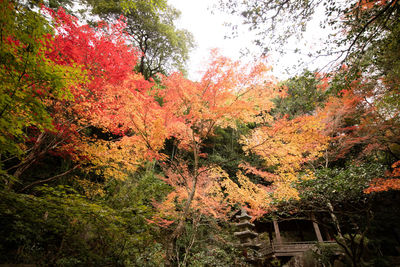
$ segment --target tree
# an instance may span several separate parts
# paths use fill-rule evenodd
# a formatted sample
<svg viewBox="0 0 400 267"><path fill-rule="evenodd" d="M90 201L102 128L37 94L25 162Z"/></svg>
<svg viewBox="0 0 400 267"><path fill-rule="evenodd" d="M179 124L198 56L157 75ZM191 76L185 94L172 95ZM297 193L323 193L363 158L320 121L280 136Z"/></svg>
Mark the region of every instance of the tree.
<svg viewBox="0 0 400 267"><path fill-rule="evenodd" d="M1 167L4 180L9 186L37 159L29 155L34 155L39 149L40 145L30 145L36 141L45 139L30 135L32 134L57 131L52 118L53 113L49 105L53 102L67 102L73 100L73 88L78 84L84 82L84 73L80 66L64 64L51 58L50 54L57 51L51 27L43 16L20 5L10 1L2 1L0 5L3 13L1 27L1 61L0 80L1 84L0 115L0 151L2 156Z"/></svg>
<svg viewBox="0 0 400 267"><path fill-rule="evenodd" d="M135 7L125 12L122 5L123 1L100 1L94 0L88 2L93 8L93 13L98 15L102 18L111 21L123 14L127 19L127 26L126 30L130 34L133 45L139 48L142 53L136 68L138 72L142 73L146 79L153 77L158 73L166 75L176 71L180 71L184 72L186 63L190 51L193 47L193 36L186 30L177 29L174 23L180 16L180 12L171 6L167 5L163 8L156 9L146 1L136 1Z"/></svg>
<svg viewBox="0 0 400 267"><path fill-rule="evenodd" d="M122 21L118 21L113 24L101 24L95 29L85 25L79 25L75 17L68 15L62 10L56 12L46 9L53 18L57 35L52 39L52 49L47 49L45 55L48 61L73 69L78 69L87 76L70 89L70 99L63 99L51 98L40 103L47 109L53 118L48 121L52 127L48 129L42 129L39 124L33 124L29 134L30 139L23 142L26 150L22 159L9 166L8 170L17 179L41 160L49 155L60 156L79 163L59 174L39 180L26 177L30 183L24 185L21 190L26 190L41 183L52 181L70 173L78 167L86 165L89 171L93 170L93 164L97 164L99 174L103 173L107 177L122 178L121 172L115 172L120 168L122 163L130 163L125 165L128 171L137 168L137 162L150 156L145 154L149 149L144 139L140 137L148 133L138 132L143 123L135 128L126 124L129 116L134 116L133 112L138 111L140 105L144 108L140 114L145 114L144 109L153 107L145 101L146 97L154 101L154 96L148 95L152 83L143 79L143 76L134 73L133 69L137 62L138 51L127 44L127 36L124 31L125 25ZM101 140L86 129L94 131L106 131L105 135L114 136L117 140ZM137 158L129 162L124 155L134 151ZM105 157L104 152L110 149L114 152ZM135 116L135 123L140 123L139 118ZM109 167L105 168L103 162L107 162ZM130 131L135 131L138 135L133 135ZM163 142L162 136L158 144ZM70 88L61 88L67 90Z"/></svg>
<svg viewBox="0 0 400 267"><path fill-rule="evenodd" d="M323 168L315 172L315 179L309 180L303 180L298 184L301 200L293 206L290 205L285 208L289 211L295 209L299 212L313 212L318 211L317 215L318 222L336 235L332 236L341 247L353 266L363 266L363 263L369 260L375 260L374 257L369 257L370 251L377 237L373 235L374 228L377 220L381 220L382 213L381 212L382 208L377 205L381 200L375 195L367 195L363 193L368 187L370 182L376 177L382 176L386 168L378 163L366 163L358 165L354 164L344 167L346 168ZM385 228L392 223L388 221L388 224L381 222L379 227ZM393 214L394 217L398 216Z"/></svg>
<svg viewBox="0 0 400 267"><path fill-rule="evenodd" d="M165 112L157 101L157 97L161 94L160 89L153 87L154 84L145 80L141 74L131 74L131 76L125 78L123 82L117 85L109 85L105 86L103 94L97 101L101 104L103 108L100 113L93 114L90 121L90 125L97 127L105 132L114 133L114 138L107 139L91 138L90 142L86 142L83 151L92 164L91 168L101 172L104 177L124 180L129 173L133 173L147 161L165 158L159 152L164 146L164 141L169 135Z"/></svg>
<svg viewBox="0 0 400 267"><path fill-rule="evenodd" d="M328 144L329 137L324 134L323 116L302 116L289 120L285 117L274 121L268 124L261 125L253 130L249 137L243 138L244 150L253 152L261 157L264 161L264 168L268 167L273 169L269 173L259 174L264 176L267 181L273 182L274 191L274 196L278 199L283 199L298 198L298 192L292 187L298 179L298 172L302 169L304 164L317 159L322 156Z"/></svg>
<svg viewBox="0 0 400 267"><path fill-rule="evenodd" d="M332 28L334 31L331 36L334 43L340 47L340 51L325 51L330 54L339 53L347 59L352 58L360 58L360 51L363 56L367 50L374 49L374 43L397 27L399 5L397 0L388 1L384 0L349 1L344 4L334 0L314 1L274 1L270 0L258 1L254 0L248 1L230 1L220 0L219 3L220 10L240 16L243 23L249 25L250 30L255 31L258 36L256 42L264 48L270 49L267 45L271 40L280 45L284 45L287 40L294 35L301 38L301 33L305 31L308 23L318 9L322 8L325 12L325 20L322 21L322 27L327 28ZM344 30L345 34L340 32ZM279 29L276 25L280 25ZM329 45L329 49L333 49Z"/></svg>
<svg viewBox="0 0 400 267"><path fill-rule="evenodd" d="M322 75L305 70L301 75L290 78L288 80L281 82L282 89L287 95L274 99L275 107L272 112L276 117L288 115L291 118L304 115L312 115L319 108L323 107L328 93L329 78Z"/></svg>
<svg viewBox="0 0 400 267"><path fill-rule="evenodd" d="M75 85L84 81L82 68L53 61L49 55L57 50L51 28L47 22L41 15L11 1L2 1L0 5L2 14L1 23L1 53L0 88L1 92L0 103L0 152L2 156L2 166L5 161L24 156L24 151L28 149L27 144L30 137L28 133L31 129L37 129L42 132L55 130L51 116L51 110L49 110L48 103L54 101L70 101L73 97L72 92ZM5 164L9 167L9 163Z"/></svg>
<svg viewBox="0 0 400 267"><path fill-rule="evenodd" d="M238 16L242 19L242 23L249 26L249 30L256 32L257 36L255 42L259 45L266 49L270 49L266 44L270 42L269 39L280 45L285 44L286 39L294 35L299 37L301 32L305 30L306 24L314 13L316 8L322 1L288 1L282 0L276 1L270 0L256 1L258 0L244 1L239 0L231 1L219 0L218 6L220 10ZM232 31L232 35L237 35L236 29L238 25L231 23ZM335 1L327 1L331 3ZM279 24L279 28L275 27Z"/></svg>
<svg viewBox="0 0 400 267"><path fill-rule="evenodd" d="M329 83L328 91L334 94L343 95L343 100L347 99L347 103L341 103L351 112L359 113L351 123L349 115L347 119L346 134L341 137L337 135L338 139L350 136L357 132L361 136L354 137L351 142L346 143L355 149L355 144L367 142L367 148L373 150L383 146L391 158L386 164L391 165L398 160L397 147L398 140L393 136L397 136L398 120L398 80L396 75L399 58L397 53L398 49L399 14L400 6L397 0L389 1L351 1L344 4L332 0L322 1L220 1L220 6L227 10L241 16L246 23L250 24L252 29L264 37L269 33L278 36L275 40L281 44L289 38L293 32L298 32L305 26L317 8L324 8L326 17L321 26L333 28L332 38L325 42L334 44L335 47L339 47L339 52L327 44L329 54L338 52L338 59L344 64L337 64L339 69L328 76L333 77ZM277 21L287 21L288 25L281 31L275 27ZM355 96L351 101L349 97L350 93ZM353 107L349 107L350 103L353 103ZM336 100L341 99L340 95ZM375 145L370 144L375 141Z"/></svg>
<svg viewBox="0 0 400 267"><path fill-rule="evenodd" d="M216 127L235 127L235 121L252 122L257 120L257 115L262 111L271 109L272 103L269 96L273 95L273 83L265 74L268 68L260 63L249 69L219 55L214 51L208 68L200 82L193 82L184 78L182 74L175 73L162 80L166 90L163 94L163 106L167 115L168 131L175 141L175 146L180 150L168 162L165 181L174 188L164 203L160 205L165 214L172 210L173 219L177 221L166 246L167 260L167 265L174 261L174 248L176 241L183 233L186 220L190 213L192 208L205 211L205 207L213 201L204 202L207 195L212 196L209 191L217 177L213 173L210 164L207 160L207 155L202 151L205 139L214 134ZM224 205L217 201L213 204ZM214 216L219 210L224 211L221 209L214 211ZM180 206L176 207L175 202Z"/></svg>
<svg viewBox="0 0 400 267"><path fill-rule="evenodd" d="M332 96L328 99L324 110L322 111L325 115L326 133L332 137L331 149L327 155L327 160L333 164L342 164L344 159L350 160L367 161L378 161L387 166L393 165L399 158L398 142L397 134L399 130L398 117L398 113L393 113L381 108L381 93L376 90L371 90L368 80L355 80L336 96ZM335 86L333 82L331 87ZM397 167L393 166L394 170Z"/></svg>

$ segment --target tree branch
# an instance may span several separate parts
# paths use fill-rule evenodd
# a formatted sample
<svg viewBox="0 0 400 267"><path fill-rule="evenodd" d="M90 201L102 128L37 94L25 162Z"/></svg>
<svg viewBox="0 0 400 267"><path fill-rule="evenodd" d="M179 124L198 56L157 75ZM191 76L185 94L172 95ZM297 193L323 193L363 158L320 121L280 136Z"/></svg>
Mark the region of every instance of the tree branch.
<svg viewBox="0 0 400 267"><path fill-rule="evenodd" d="M21 192L26 191L28 189L36 185L41 184L48 182L53 181L66 175L70 173L79 167L80 167L80 164L77 165L71 169L67 171L49 178L42 180L36 181L26 186L20 190L18 191Z"/></svg>

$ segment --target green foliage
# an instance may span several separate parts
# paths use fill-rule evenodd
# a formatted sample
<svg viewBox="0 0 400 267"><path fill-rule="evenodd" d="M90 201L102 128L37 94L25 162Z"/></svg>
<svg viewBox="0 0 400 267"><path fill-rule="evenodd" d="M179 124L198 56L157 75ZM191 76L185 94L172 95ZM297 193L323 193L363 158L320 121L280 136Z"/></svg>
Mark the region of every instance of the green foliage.
<svg viewBox="0 0 400 267"><path fill-rule="evenodd" d="M302 181L299 185L299 189L301 193L301 198L308 201L311 201L316 204L324 205L328 200L334 203L346 203L357 202L366 197L363 192L369 185L372 179L383 176L385 170L385 166L379 163L366 163L357 165L354 163L343 168L326 168L320 169L315 172L316 179Z"/></svg>
<svg viewBox="0 0 400 267"><path fill-rule="evenodd" d="M335 257L336 259L338 254L342 254L343 250L339 245L335 243L329 244L318 243L316 247L317 247L316 250L306 252L308 255L324 266L333 266L335 259Z"/></svg>
<svg viewBox="0 0 400 267"><path fill-rule="evenodd" d="M158 73L169 74L174 71L185 71L185 64L188 59L189 52L193 47L193 37L188 31L176 28L174 22L180 17L180 12L174 8L167 5L161 9L155 9L154 4L147 1L131 1L135 5L128 12L124 12L124 1L116 0L112 1L94 0L88 0L88 2L93 8L93 13L105 19L111 20L123 15L127 18L127 32L132 35L134 45L138 47L143 54L137 67L137 71L143 74L146 79L153 77Z"/></svg>
<svg viewBox="0 0 400 267"><path fill-rule="evenodd" d="M369 242L370 255L375 255L377 257L370 256L368 260L372 261L381 262L382 266L390 266L382 264L386 261L390 261L387 255L398 255L398 249L397 251L399 234L397 228L398 223L400 220L400 206L395 204L400 201L400 195L398 191L393 191L391 192L384 192L375 195L372 207L374 214L374 219L371 225L370 233L368 234Z"/></svg>
<svg viewBox="0 0 400 267"><path fill-rule="evenodd" d="M79 67L62 66L50 60L46 55L51 49L52 32L45 18L39 14L11 1L1 1L0 6L1 17L0 22L0 154L12 155L20 155L23 151L23 144L27 136L26 132L28 127L34 127L40 130L53 128L52 122L47 105L49 101L56 99L72 99L69 87L83 78Z"/></svg>
<svg viewBox="0 0 400 267"><path fill-rule="evenodd" d="M194 218L191 222L186 224L184 235L178 240L177 249L179 252L181 266L191 266L195 267L206 266L243 266L245 263L241 250L234 246L237 240L232 233L234 231L228 222L216 221L214 218L204 217L199 218L194 214Z"/></svg>
<svg viewBox="0 0 400 267"><path fill-rule="evenodd" d="M154 171L146 171L142 172L135 173L131 178L124 181L110 181L110 184L106 188L107 194L106 199L108 204L114 208L119 210L122 212L138 214L150 218L151 213L153 210L152 204L156 201L160 201L170 190L170 186L163 181L159 179ZM149 162L148 167L154 166L154 162ZM145 222L143 220L138 222L138 225Z"/></svg>
<svg viewBox="0 0 400 267"><path fill-rule="evenodd" d="M362 260L365 264L370 263L377 259L376 255L380 254L379 258L383 261L388 259L387 255L395 255L393 248L396 244L396 234L392 229L399 219L400 211L395 204L398 200L398 192L387 192L383 194L366 194L362 191L368 188L371 180L377 177L383 177L386 166L378 162L347 165L345 168L325 168L315 172L316 179L303 181L299 185L301 200L295 206L302 211L319 211L318 222L333 233L338 233L340 227L342 237L338 234L335 238L346 256L346 260L349 265ZM332 253L324 248L317 257L321 261L332 261ZM293 206L287 206L289 213Z"/></svg>
<svg viewBox="0 0 400 267"><path fill-rule="evenodd" d="M89 265L109 265L118 266L133 265L139 255L148 250L157 250L157 243L153 242L152 230L144 221L144 216L126 210L114 209L102 202L91 201L80 195L73 188L66 186L51 187L45 186L38 189L38 196L18 194L1 190L0 197L1 232L2 240L0 246L0 262L27 263L34 263L41 266L58 265L64 266Z"/></svg>
<svg viewBox="0 0 400 267"><path fill-rule="evenodd" d="M121 5L123 12L129 14L133 10L137 9L140 4L144 3L144 1L140 0L123 0L121 1ZM148 0L147 3L152 10L155 11L158 9L162 9L161 10L166 8L167 2L166 0Z"/></svg>
<svg viewBox="0 0 400 267"><path fill-rule="evenodd" d="M327 91L322 90L321 79L315 76L316 74L306 70L303 74L289 79L281 83L282 87L287 90L287 96L274 99L275 106L272 112L276 116L288 115L292 118L302 115L311 115L318 107L322 107L327 95Z"/></svg>
<svg viewBox="0 0 400 267"><path fill-rule="evenodd" d="M393 27L391 32L384 39L380 40L378 44L376 44L377 48L370 54L369 60L373 62L376 69L379 74L380 75L373 80L378 80L383 76L384 87L379 88L379 102L377 106L379 107L381 113L391 117L400 109L400 101L399 97L400 93L400 51L400 23L396 23ZM397 122L398 124L398 117Z"/></svg>
<svg viewBox="0 0 400 267"><path fill-rule="evenodd" d="M165 250L172 232L150 223L156 213L155 203L160 203L172 189L157 176L164 171L156 162L149 162L135 173L122 170L128 179L124 181L108 179L92 172L71 171L71 162L58 154L34 154L27 162L24 154L30 147L38 133L53 133L52 102L73 99L69 88L84 81L84 73L78 65L65 66L49 59L54 33L45 17L36 11L39 1L0 1L0 105L0 172L1 180L0 199L0 263L33 264L40 266L162 266L165 260ZM383 177L388 164L398 157L398 127L400 59L399 3L387 0L364 10L352 2L342 8L334 0L319 1L325 3L327 23L346 33L335 44L346 46L346 66L328 82L309 71L282 82L281 86L287 88L288 97L275 99L276 108L270 114L278 118L288 114L291 119L303 115L311 115L325 103L328 94L341 95L344 90L354 90L355 95L366 98L357 107L347 113L342 126L356 128L363 123L369 135L360 135L379 139L376 144L390 146L390 159L386 160L378 153L361 159L365 162L351 162L358 147L350 151L339 165L314 170L315 179L300 181L297 185L302 199L278 205L277 214L293 215L293 209L306 216L313 211L318 221L332 233L342 232L337 238L353 263L360 259L374 266L388 266L390 260L384 254L396 255L399 242L398 224L400 217L398 192L363 194L374 178ZM167 5L165 0L89 0L78 2L90 4L94 14L111 21L123 14L127 17L127 31L133 36L131 41L143 54L136 70L149 79L158 72L168 74L176 70L184 70L193 41L190 33L176 28L174 23L180 16L179 11ZM233 245L238 241L234 236L229 222L214 219L188 211L182 235L177 235L176 256L182 266L245 266L243 252ZM300 34L318 4L312 1L221 1L227 9L241 15L251 27L263 34L272 29L272 35L278 22L291 22L277 40L282 43L294 33ZM239 138L248 134L254 125L238 125L234 128L217 128L212 136L208 137L200 151L199 166L206 162L218 165L234 178L240 164L245 161L256 167L262 167L262 162L257 156L244 154ZM330 265L338 247L320 246L313 256L326 265ZM56 177L61 171L67 174L50 185L28 188L29 195L20 192L28 182L32 185L42 177ZM381 131L372 131L365 112L370 103L379 120L386 123ZM7 175L23 164L27 165L24 175L19 181ZM176 155L176 146L169 143L165 147L165 154L190 159L189 153ZM44 1L52 8L77 3L69 0ZM81 133L99 139L107 133L91 133L93 125L88 125ZM249 173L252 182L269 186L270 182ZM343 15L346 20L337 22L331 20L333 14ZM4 186L11 182L21 182L20 186ZM118 139L119 135L110 134L109 139ZM52 147L45 139L40 145ZM101 188L102 195L90 192ZM337 135L348 133L337 128ZM266 37L262 36L257 42L261 45ZM267 27L258 27L268 22L274 22ZM331 150L340 146L336 143L332 143ZM88 181L90 185L86 186L78 181ZM184 208L177 204L176 210ZM358 141L350 138L349 143ZM66 144L71 140L63 139Z"/></svg>

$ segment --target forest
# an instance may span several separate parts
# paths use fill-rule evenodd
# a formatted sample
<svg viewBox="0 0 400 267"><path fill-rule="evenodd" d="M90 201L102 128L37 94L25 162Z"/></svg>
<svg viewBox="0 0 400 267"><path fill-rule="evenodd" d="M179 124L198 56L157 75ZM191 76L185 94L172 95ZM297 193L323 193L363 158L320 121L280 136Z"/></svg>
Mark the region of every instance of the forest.
<svg viewBox="0 0 400 267"><path fill-rule="evenodd" d="M321 49L309 56L317 58L336 58L320 69L305 69L285 80L274 77L266 52L249 62L233 61L217 49L211 50L200 80L194 82L187 77L187 63L196 41L190 32L175 25L182 13L164 0L0 0L0 266L364 266L400 266L400 3L396 0L217 0L212 8L239 17L226 30L233 39L239 26L246 26L255 36L254 42L262 51L278 51L294 36L300 39L313 15L322 10L324 17L320 25L331 32ZM307 244L307 249L298 255L278 254L284 243L293 247ZM254 235L255 239L240 239L240 233Z"/></svg>

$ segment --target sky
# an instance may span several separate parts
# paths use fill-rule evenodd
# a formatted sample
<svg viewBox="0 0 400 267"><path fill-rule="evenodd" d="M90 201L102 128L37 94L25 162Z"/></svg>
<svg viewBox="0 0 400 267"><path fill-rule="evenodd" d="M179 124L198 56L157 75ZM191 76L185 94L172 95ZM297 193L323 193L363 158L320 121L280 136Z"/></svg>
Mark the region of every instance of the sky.
<svg viewBox="0 0 400 267"><path fill-rule="evenodd" d="M239 37L234 39L225 39L224 36L229 33L229 28L225 27L223 23L235 18L230 17L214 8L214 15L210 9L218 1L214 0L168 0L168 3L182 12L181 17L176 23L177 27L189 30L194 36L197 46L190 54L190 59L188 63L188 74L190 79L197 80L201 77L201 70L204 70L206 62L212 48L219 48L222 54L235 60L241 59L241 50L248 49L256 54L260 52L259 48L252 44L252 33L243 29L239 33ZM294 75L304 68L298 64L301 59L309 62L307 66L312 69L322 66L326 63L327 58L319 59L312 61L306 57L290 52L299 47L306 55L308 50L312 50L321 45L321 39L326 38L327 32L319 28L319 22L318 17L324 14L317 14L317 18L310 22L303 41L293 40L289 42L287 48L288 52L285 56L272 52L268 55L269 62L273 68L273 74L282 80ZM295 66L295 70L288 72L285 69Z"/></svg>
<svg viewBox="0 0 400 267"><path fill-rule="evenodd" d="M190 79L197 80L200 78L200 72L204 69L205 63L209 57L211 48L219 48L221 54L237 61L240 57L240 50L247 47L248 48L253 46L246 36L236 39L224 39L228 29L223 24L227 21L228 17L226 15L216 11L215 14L211 14L211 10L207 9L217 2L214 0L168 0L168 3L182 12L181 17L176 24L178 28L183 28L189 30L194 36L197 46L190 55L190 60L188 64L188 73Z"/></svg>

